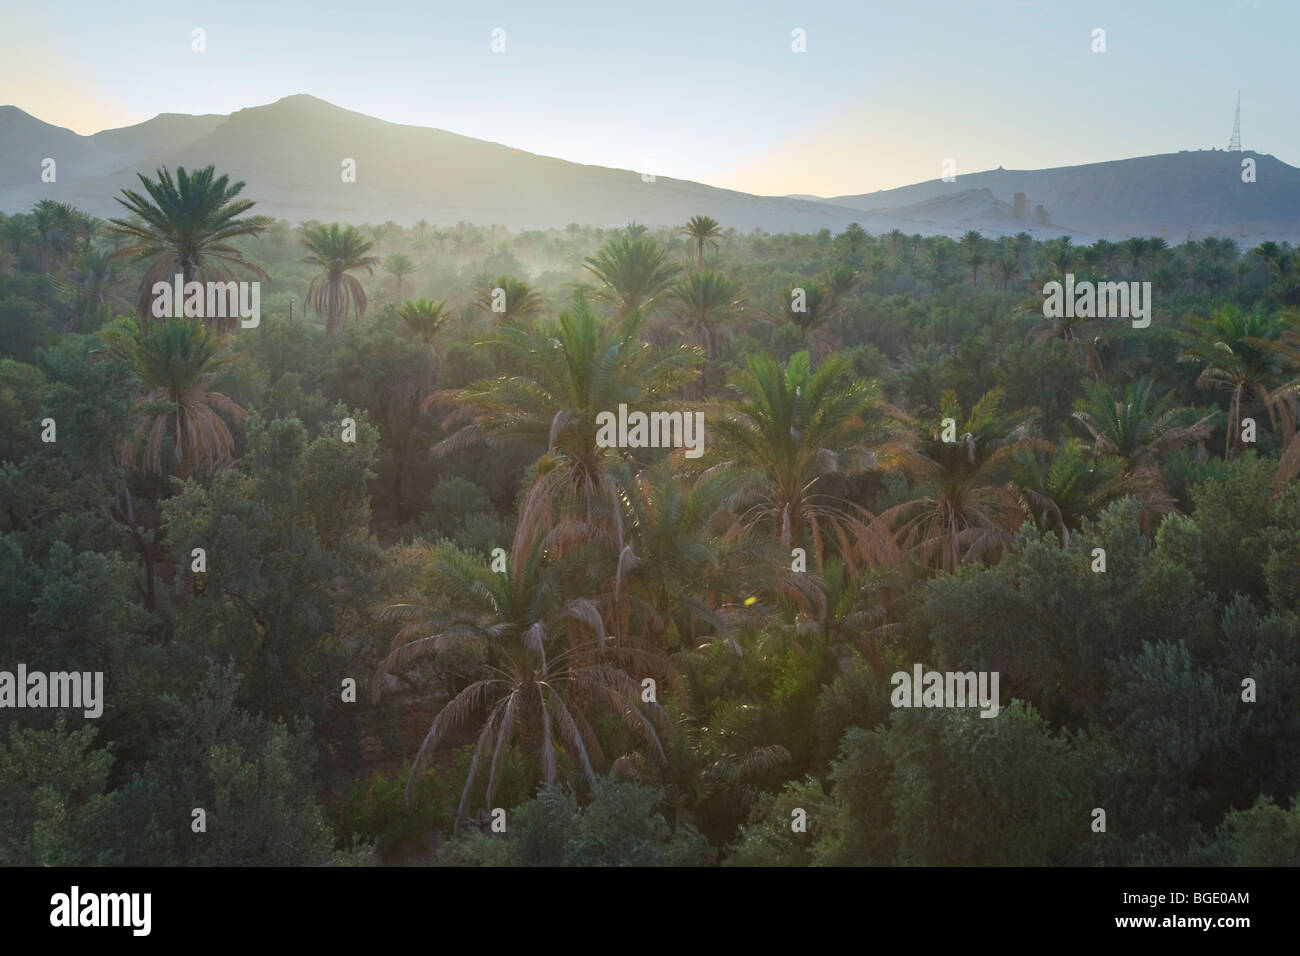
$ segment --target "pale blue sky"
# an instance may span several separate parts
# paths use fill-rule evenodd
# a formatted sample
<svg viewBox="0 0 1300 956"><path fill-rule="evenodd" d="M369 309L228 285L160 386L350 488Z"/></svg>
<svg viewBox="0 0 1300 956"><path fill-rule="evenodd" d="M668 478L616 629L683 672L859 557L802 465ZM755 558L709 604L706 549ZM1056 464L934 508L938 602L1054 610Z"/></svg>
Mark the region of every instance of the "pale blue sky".
<svg viewBox="0 0 1300 956"><path fill-rule="evenodd" d="M729 0L682 2L368 2L230 0L217 4L9 0L0 19L0 101L81 133L143 121L161 112L224 113L302 92L390 121L436 127L578 162L651 171L756 192L837 194L867 191L935 178L943 157L954 157L958 174L996 167L1033 168L1227 145L1238 86L1243 96L1243 144L1300 166L1299 4L1293 0L1128 0L1124 2L772 2ZM191 29L206 29L207 52L191 52ZM1107 52L1091 52L1091 30L1106 29ZM806 30L807 53L791 52L791 30ZM506 52L491 53L491 30L506 30Z"/></svg>

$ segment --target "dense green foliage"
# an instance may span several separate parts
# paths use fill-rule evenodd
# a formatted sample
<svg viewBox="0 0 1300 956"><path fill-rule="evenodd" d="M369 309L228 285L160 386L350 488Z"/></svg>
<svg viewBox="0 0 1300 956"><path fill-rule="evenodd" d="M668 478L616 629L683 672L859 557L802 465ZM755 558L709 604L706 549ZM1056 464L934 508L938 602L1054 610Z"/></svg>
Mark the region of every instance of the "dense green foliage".
<svg viewBox="0 0 1300 956"><path fill-rule="evenodd" d="M358 227L245 219L239 187L207 174L149 181L116 230L58 203L0 221L0 670L103 671L105 710L0 709L0 864L305 864L377 861L447 865L1300 864L1300 504L1298 252L1269 242L1245 252L1229 239L1072 244L1029 238L738 234L703 216L678 229L509 231L468 224ZM206 249L194 272L264 279L258 326L150 317L145 280ZM1041 286L1069 270L1079 279L1153 282L1154 321L1043 318ZM891 707L890 674L925 669L999 673L1002 712ZM703 454L602 444L595 417L620 407L704 415ZM172 227L197 202L212 218Z"/></svg>

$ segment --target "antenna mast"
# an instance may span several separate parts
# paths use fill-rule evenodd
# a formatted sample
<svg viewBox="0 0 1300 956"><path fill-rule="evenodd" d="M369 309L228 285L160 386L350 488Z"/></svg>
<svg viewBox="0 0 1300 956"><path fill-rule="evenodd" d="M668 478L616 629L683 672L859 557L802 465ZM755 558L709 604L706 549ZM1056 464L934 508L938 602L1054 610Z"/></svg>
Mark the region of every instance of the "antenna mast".
<svg viewBox="0 0 1300 956"><path fill-rule="evenodd" d="M1241 151L1240 126L1240 89L1238 93L1236 112L1233 129L1229 145L1228 146L1228 151Z"/></svg>

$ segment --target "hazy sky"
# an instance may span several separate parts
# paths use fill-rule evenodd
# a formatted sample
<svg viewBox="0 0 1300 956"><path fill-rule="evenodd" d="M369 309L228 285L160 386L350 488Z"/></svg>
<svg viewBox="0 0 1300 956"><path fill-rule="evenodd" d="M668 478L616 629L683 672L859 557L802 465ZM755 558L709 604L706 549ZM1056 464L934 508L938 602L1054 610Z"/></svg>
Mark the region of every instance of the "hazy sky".
<svg viewBox="0 0 1300 956"><path fill-rule="evenodd" d="M775 3L756 0L513 2L255 2L187 3L7 0L0 23L0 101L82 134L139 122L162 112L225 113L303 92L393 122L432 126L574 161L651 172L760 193L853 194L936 178L944 157L954 158L958 174L996 167L1037 168L1228 144L1237 88L1243 91L1243 145L1300 166L1299 3L1295 0L1124 0L1120 2L928 2L917 0ZM206 53L191 52L192 29L206 30ZM792 53L792 29L806 30L806 53ZM506 52L491 52L492 29L505 30ZM1107 52L1093 53L1091 33L1104 28Z"/></svg>

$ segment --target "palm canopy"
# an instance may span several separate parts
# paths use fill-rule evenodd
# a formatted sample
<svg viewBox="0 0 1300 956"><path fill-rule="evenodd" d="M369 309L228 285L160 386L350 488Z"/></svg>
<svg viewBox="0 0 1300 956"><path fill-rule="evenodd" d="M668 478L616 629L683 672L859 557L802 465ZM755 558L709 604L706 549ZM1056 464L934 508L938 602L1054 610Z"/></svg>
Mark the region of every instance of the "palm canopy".
<svg viewBox="0 0 1300 956"><path fill-rule="evenodd" d="M450 314L446 308L445 302L422 299L406 300L396 313L410 331L419 337L427 345L432 344L435 336L450 318Z"/></svg>
<svg viewBox="0 0 1300 956"><path fill-rule="evenodd" d="M1287 314L1268 315L1259 310L1246 313L1233 306L1226 306L1207 318L1191 318L1187 320L1188 331L1177 334L1185 349L1178 360L1203 364L1197 383L1201 387L1215 387L1231 391L1225 449L1225 456L1234 448L1241 449L1240 421L1251 402L1257 399L1263 403L1272 420L1276 420L1277 409L1272 390L1300 367L1300 352L1286 334L1295 327L1293 321Z"/></svg>
<svg viewBox="0 0 1300 956"><path fill-rule="evenodd" d="M427 585L417 600L389 605L381 611L380 618L402 622L389 653L379 666L371 693L378 698L385 675L467 642L478 642L486 646L488 674L460 689L437 713L415 757L406 792L410 798L420 774L449 732L475 718L481 722L455 821L459 823L484 762L487 772L484 806L491 807L494 788L507 748L515 741L538 754L543 781L553 781L563 754L594 783L596 767L606 762L594 726L599 712L613 713L663 762L667 761L658 735L672 726L660 705L641 701L641 684L617 665L618 656L604 629L599 582L588 572L591 556L579 553L557 561L539 546L513 552L507 573L493 572L483 561L444 543L428 555Z"/></svg>
<svg viewBox="0 0 1300 956"><path fill-rule="evenodd" d="M478 382L453 395L460 407L447 421L471 420L434 450L441 454L486 438L490 442L507 436L524 438L546 449L520 511L519 532L526 538L551 524L552 507L558 494L592 520L597 501L603 501L604 517L615 524L614 538L621 542L617 484L608 467L621 456L618 450L599 446L597 415L617 411L620 403L645 413L660 407L699 372L700 350L684 346L657 350L640 338L641 312L617 323L602 319L592 312L581 294L576 295L573 307L539 328L505 325L482 343L515 370L513 374Z"/></svg>
<svg viewBox="0 0 1300 956"><path fill-rule="evenodd" d="M1011 452L1034 442L1032 435L1033 410L1003 411L1003 391L996 387L985 394L965 417L953 391L942 394L938 420L910 444L894 444L886 453L888 460L913 476L927 492L917 498L890 509L883 515L889 521L899 520L900 542L924 567L933 565L951 573L961 563L995 552L1010 539L1012 530L1021 523L1016 501L1004 484Z"/></svg>
<svg viewBox="0 0 1300 956"><path fill-rule="evenodd" d="M186 281L228 281L228 265L247 269L263 279L270 277L230 243L235 238L258 235L274 222L267 216L243 216L255 203L251 200L235 198L244 190L245 182L230 183L227 175L217 176L212 165L191 173L178 165L175 180L166 166L158 169L156 181L137 173L145 193L125 188L119 202L134 218L110 220L110 228L129 241L113 255L151 261L141 282L137 305L142 316L149 316L153 285L161 280L170 283L178 273Z"/></svg>
<svg viewBox="0 0 1300 956"><path fill-rule="evenodd" d="M728 638L735 624L753 607L741 602L758 594L787 593L803 604L816 604L819 594L809 575L789 572L789 553L781 554L772 539L728 533L735 523L727 507L746 478L734 469L712 469L693 480L679 480L667 458L626 483L624 495L628 549L632 559L618 572L628 580L616 583L640 597L647 612L644 632L664 647L695 647L701 632L707 629Z"/></svg>
<svg viewBox="0 0 1300 956"><path fill-rule="evenodd" d="M835 310L856 285L861 277L849 266L841 264L826 269L815 279L788 283L778 294L776 319L791 322L798 327L814 358L820 360L836 349L839 342L829 327Z"/></svg>
<svg viewBox="0 0 1300 956"><path fill-rule="evenodd" d="M855 379L846 357L834 354L814 371L807 351L796 353L783 368L767 354L751 357L747 368L732 380L740 401L714 425L712 459L746 476L746 484L737 499L742 527L766 526L786 550L808 535L820 563L825 535L832 535L845 559L852 561L871 539L866 512L830 494L827 480L831 475L849 476L872 467L877 463L870 444L884 433L871 412L881 404L879 386Z"/></svg>
<svg viewBox="0 0 1300 956"><path fill-rule="evenodd" d="M710 359L717 359L720 343L727 335L729 322L743 311L742 287L739 282L713 270L691 271L688 276L672 285L671 309L681 322L686 335L702 347Z"/></svg>
<svg viewBox="0 0 1300 956"><path fill-rule="evenodd" d="M1145 376L1125 386L1119 394L1112 393L1105 385L1087 380L1083 384L1085 395L1076 401L1073 418L1086 428L1093 441L1096 455L1115 458L1122 462L1124 475L1159 469L1159 460L1166 453L1193 442L1205 440L1209 436L1214 415L1199 417L1193 409L1174 407L1172 393L1156 395L1154 381L1150 376Z"/></svg>
<svg viewBox="0 0 1300 956"><path fill-rule="evenodd" d="M417 269L417 265L407 254L395 252L386 257L383 262L383 269L394 277L395 285L395 296L401 302L405 278Z"/></svg>
<svg viewBox="0 0 1300 956"><path fill-rule="evenodd" d="M648 235L633 238L625 237L609 240L595 255L584 260L585 267L603 284L596 297L612 302L618 318L626 318L636 311L651 306L666 289L679 269L667 260L667 250Z"/></svg>
<svg viewBox="0 0 1300 956"><path fill-rule="evenodd" d="M1284 446L1276 476L1277 490L1300 470L1300 375L1294 375L1276 388L1267 398L1271 406L1276 409L1284 438ZM1285 316L1292 325L1276 339L1265 340L1267 346L1281 354L1292 369L1300 369L1300 312L1291 309Z"/></svg>
<svg viewBox="0 0 1300 956"><path fill-rule="evenodd" d="M325 316L327 335L332 334L340 320L345 319L353 307L360 318L365 313L367 298L360 281L349 272L363 268L370 274L380 258L366 255L373 245L356 227L333 224L329 226L320 225L307 228L299 241L310 253L301 261L318 266L323 272L311 280L305 301L308 307L314 308L319 316Z"/></svg>
<svg viewBox="0 0 1300 956"><path fill-rule="evenodd" d="M118 291L121 275L107 252L89 247L82 251L76 262L69 268L66 283L60 283L68 297L71 308L71 326L75 329L84 321L91 320L92 326L107 319L117 303L125 301Z"/></svg>
<svg viewBox="0 0 1300 956"><path fill-rule="evenodd" d="M37 239L37 262L40 269L48 271L58 266L76 246L79 220L85 216L71 206L48 199L44 199L37 202L33 208L31 216Z"/></svg>
<svg viewBox="0 0 1300 956"><path fill-rule="evenodd" d="M1101 507L1123 492L1125 484L1119 480L1123 464L1117 460L1097 460L1089 455L1083 443L1071 437L1062 441L1046 462L1033 447L1014 448L1009 465L1011 488L1024 514L1041 530L1055 532L1067 547L1071 532L1078 530L1084 518L1094 516Z"/></svg>
<svg viewBox="0 0 1300 956"><path fill-rule="evenodd" d="M228 397L207 388L215 374L230 358L221 354L221 340L203 326L186 319L174 317L154 327L123 319L101 332L110 356L132 362L147 391L135 406L138 420L135 435L125 441L122 453L123 465L134 467L142 450L146 470L163 474L162 448L170 437L178 475L185 478L195 471L211 471L229 462L234 448L234 439L218 412L223 410L237 422L243 419L244 411Z"/></svg>
<svg viewBox="0 0 1300 956"><path fill-rule="evenodd" d="M697 267L702 268L704 249L706 245L718 250L718 238L723 234L718 221L708 216L702 215L696 215L691 218L681 230L682 234L697 246Z"/></svg>
<svg viewBox="0 0 1300 956"><path fill-rule="evenodd" d="M514 322L547 312L547 306L545 298L527 283L502 274L493 280L491 286L478 294L476 302L481 310L492 315L494 319L504 322Z"/></svg>

